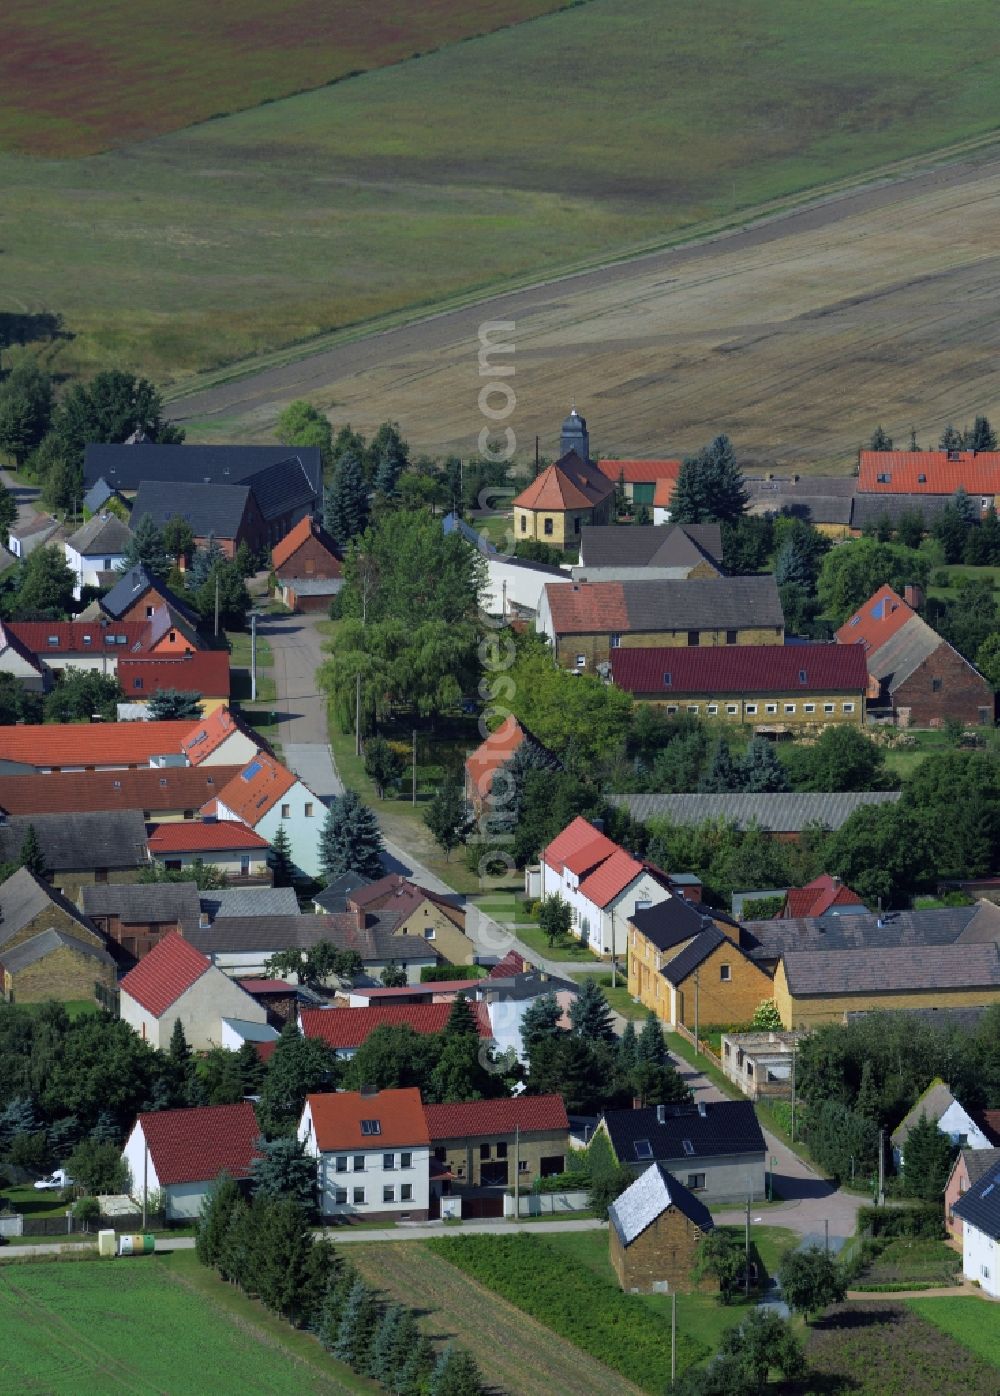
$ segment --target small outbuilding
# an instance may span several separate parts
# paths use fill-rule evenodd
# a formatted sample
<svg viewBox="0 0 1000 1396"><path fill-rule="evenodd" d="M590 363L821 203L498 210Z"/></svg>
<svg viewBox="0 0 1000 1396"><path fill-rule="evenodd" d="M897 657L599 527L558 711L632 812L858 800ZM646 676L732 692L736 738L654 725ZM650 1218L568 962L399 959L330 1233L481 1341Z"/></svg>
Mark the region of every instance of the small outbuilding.
<svg viewBox="0 0 1000 1396"><path fill-rule="evenodd" d="M204 1200L222 1173L237 1181L248 1179L258 1148L260 1132L252 1103L245 1101L235 1104L140 1113L127 1139L122 1156L129 1169L131 1196L139 1202L153 1194L162 1194L166 1220L192 1220L198 1218Z"/></svg>
<svg viewBox="0 0 1000 1396"><path fill-rule="evenodd" d="M609 1242L610 1260L623 1291L634 1293L688 1291L709 1286L710 1282L701 1282L693 1276L700 1241L715 1226L708 1208L660 1164L652 1164L609 1208Z"/></svg>
<svg viewBox="0 0 1000 1396"><path fill-rule="evenodd" d="M166 1050L176 1022L180 1022L189 1046L196 1051L204 1051L223 1044L223 1018L266 1025L267 1013L262 1006L179 933L171 932L156 944L122 980L120 986L120 1016L151 1046Z"/></svg>

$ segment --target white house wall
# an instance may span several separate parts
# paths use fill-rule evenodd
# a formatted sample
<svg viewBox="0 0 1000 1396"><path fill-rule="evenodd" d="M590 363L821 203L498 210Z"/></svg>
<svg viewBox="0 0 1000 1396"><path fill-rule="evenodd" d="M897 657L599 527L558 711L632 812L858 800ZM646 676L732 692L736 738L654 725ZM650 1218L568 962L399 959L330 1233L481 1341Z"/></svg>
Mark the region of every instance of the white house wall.
<svg viewBox="0 0 1000 1396"><path fill-rule="evenodd" d="M963 1224L963 1272L966 1280L978 1282L983 1290L995 1298L1000 1298L1000 1245L985 1233L966 1220Z"/></svg>
<svg viewBox="0 0 1000 1396"><path fill-rule="evenodd" d="M289 840L293 862L302 873L313 878L320 877L319 842L327 811L324 802L300 781L296 781L278 802L266 811L256 824L251 824L218 800L219 816L243 822L272 844L280 828L283 824ZM281 813L287 806L288 814Z"/></svg>
<svg viewBox="0 0 1000 1396"><path fill-rule="evenodd" d="M598 907L580 891L580 878L568 869L561 875L543 861L541 868L542 897L558 894L569 904L574 914L572 933L600 955L611 955L613 938L615 955L623 955L626 951L628 930L627 922L639 902L647 901L652 905L668 899L670 895L649 873L643 872L606 908Z"/></svg>
<svg viewBox="0 0 1000 1396"><path fill-rule="evenodd" d="M312 1129L312 1119L307 1107L300 1122L299 1133L307 1154L318 1159L318 1187L321 1213L325 1216L363 1218L371 1214L382 1216L419 1212L426 1214L430 1198L429 1167L430 1151L428 1146L420 1145L404 1148L398 1145L378 1150L371 1148L339 1152L322 1152L318 1149ZM412 1189L412 1197L404 1201L399 1197L403 1184ZM347 1190L347 1201L341 1204L336 1201L337 1189ZM394 1201L385 1201L384 1187L394 1188ZM410 1154L410 1166L404 1169L400 1165L403 1153ZM392 1155L394 1168L386 1168L384 1158ZM364 1200L354 1200L358 1189L364 1192ZM338 1170L338 1159L343 1160L346 1167ZM356 1160L363 1160L363 1167L355 1168Z"/></svg>
<svg viewBox="0 0 1000 1396"><path fill-rule="evenodd" d="M122 1156L128 1168L130 1177L129 1187L132 1198L141 1203L143 1194L145 1141L141 1126L137 1120L131 1131L122 1152ZM146 1163L146 1184L147 1194L160 1190L160 1183L150 1154Z"/></svg>
<svg viewBox="0 0 1000 1396"><path fill-rule="evenodd" d="M124 990L120 994L120 1016L133 1030L140 1037L154 1047L160 1047L159 1021Z"/></svg>
<svg viewBox="0 0 1000 1396"><path fill-rule="evenodd" d="M100 584L100 573L116 571L122 568L125 562L124 554L118 553L89 555L80 553L67 542L63 543L66 560L76 579L73 594L75 599L79 600L83 586L89 585L96 586Z"/></svg>
<svg viewBox="0 0 1000 1396"><path fill-rule="evenodd" d="M948 1135L953 1145L975 1149L989 1149L993 1147L992 1141L987 1137L958 1101L954 1101L938 1120L938 1131Z"/></svg>
<svg viewBox="0 0 1000 1396"><path fill-rule="evenodd" d="M495 558L487 558L487 584L481 597L481 603L487 614L497 616L508 615L512 607L538 612L545 585L549 583L571 582L571 578L568 572L562 577L518 565L512 561L507 561Z"/></svg>

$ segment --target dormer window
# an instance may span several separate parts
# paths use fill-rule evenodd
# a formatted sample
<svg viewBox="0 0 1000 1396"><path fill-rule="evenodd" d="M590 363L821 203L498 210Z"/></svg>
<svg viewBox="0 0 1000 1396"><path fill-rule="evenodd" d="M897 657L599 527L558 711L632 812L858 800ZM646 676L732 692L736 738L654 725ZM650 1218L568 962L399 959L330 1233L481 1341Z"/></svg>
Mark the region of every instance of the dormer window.
<svg viewBox="0 0 1000 1396"><path fill-rule="evenodd" d="M376 1119L362 1119L360 1123L361 1130L361 1134L365 1136L377 1136L381 1134L381 1128L380 1121Z"/></svg>
<svg viewBox="0 0 1000 1396"><path fill-rule="evenodd" d="M807 680L807 673L804 669L800 669L798 676L798 680L800 684L806 684Z"/></svg>
<svg viewBox="0 0 1000 1396"><path fill-rule="evenodd" d="M663 673L663 686L668 689L672 684L672 677L671 672L668 671Z"/></svg>
<svg viewBox="0 0 1000 1396"><path fill-rule="evenodd" d="M49 646L54 647L58 647L59 643L59 637L55 635L51 635L47 637L47 642Z"/></svg>

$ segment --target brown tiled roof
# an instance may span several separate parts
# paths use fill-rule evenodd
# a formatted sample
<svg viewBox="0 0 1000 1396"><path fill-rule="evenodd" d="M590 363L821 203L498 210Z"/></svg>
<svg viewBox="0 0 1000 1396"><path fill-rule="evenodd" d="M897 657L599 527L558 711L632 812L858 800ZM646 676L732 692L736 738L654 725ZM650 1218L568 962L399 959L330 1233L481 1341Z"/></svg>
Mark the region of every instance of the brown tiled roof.
<svg viewBox="0 0 1000 1396"><path fill-rule="evenodd" d="M307 1095L307 1104L311 1111L318 1147L323 1152L369 1148L429 1145L429 1136L419 1089L412 1088L388 1089L369 1094L357 1092L336 1092ZM362 1121L378 1121L378 1133L362 1132Z"/></svg>
<svg viewBox="0 0 1000 1396"><path fill-rule="evenodd" d="M176 656L158 655L154 657L119 660L117 674L120 685L126 698L144 699L165 689L196 692L211 698L230 698L230 664L228 651L200 650Z"/></svg>
<svg viewBox="0 0 1000 1396"><path fill-rule="evenodd" d="M253 826L296 784L297 777L274 758L266 753L259 751L225 787L218 791L217 800L238 818Z"/></svg>
<svg viewBox="0 0 1000 1396"><path fill-rule="evenodd" d="M49 767L107 765L119 763L147 763L150 757L177 752L184 738L191 730L191 723L183 721L151 721L84 724L17 725L0 727L0 758L32 765Z"/></svg>
<svg viewBox="0 0 1000 1396"><path fill-rule="evenodd" d="M465 766L469 781L483 800L490 795L494 775L513 755L525 738L524 730L513 715L508 715L497 729L491 733L467 758Z"/></svg>
<svg viewBox="0 0 1000 1396"><path fill-rule="evenodd" d="M601 459L597 463L600 470L615 484L623 477L626 483L652 483L664 480L676 483L683 462L679 459L648 460L642 459Z"/></svg>
<svg viewBox="0 0 1000 1396"><path fill-rule="evenodd" d="M868 684L865 656L859 647L820 642L800 645L732 645L696 647L616 648L610 652L613 683L633 694L677 695L835 693L863 694Z"/></svg>
<svg viewBox="0 0 1000 1396"><path fill-rule="evenodd" d="M860 451L857 489L865 493L953 495L958 488L964 488L969 494L990 496L1000 491L1000 452L896 451L882 452Z"/></svg>
<svg viewBox="0 0 1000 1396"><path fill-rule="evenodd" d="M244 1101L237 1104L159 1111L142 1114L138 1117L158 1181L163 1186L215 1180L223 1171L234 1180L249 1177L254 1158L258 1156L257 1143L261 1134L251 1102Z"/></svg>
<svg viewBox="0 0 1000 1396"><path fill-rule="evenodd" d="M0 776L0 809L12 816L51 813L132 809L147 811L154 817L171 810L197 809L216 794L242 768L227 765L201 768L171 766L167 767L85 772L54 772L44 776Z"/></svg>
<svg viewBox="0 0 1000 1396"><path fill-rule="evenodd" d="M334 541L310 516L306 516L272 548L272 567L276 572L288 562L303 544L313 538L319 541L336 561L340 563L340 555Z"/></svg>
<svg viewBox="0 0 1000 1396"><path fill-rule="evenodd" d="M701 579L666 579L631 581L575 582L571 585L547 584L545 591L556 635L700 629L720 630L762 626L779 629L783 626L783 612L773 575Z"/></svg>
<svg viewBox="0 0 1000 1396"><path fill-rule="evenodd" d="M625 583L608 581L599 583L547 584L545 590L554 629L557 634L584 634L627 631L631 628L625 601Z"/></svg>
<svg viewBox="0 0 1000 1396"><path fill-rule="evenodd" d="M595 466L583 460L572 450L541 472L538 477L515 498L513 506L533 510L546 509L556 511L570 509L591 508L607 499L614 492L614 484Z"/></svg>
<svg viewBox="0 0 1000 1396"><path fill-rule="evenodd" d="M174 930L163 937L121 981L121 990L155 1017L159 1017L211 967L211 961Z"/></svg>
<svg viewBox="0 0 1000 1396"><path fill-rule="evenodd" d="M518 1097L474 1101L462 1103L427 1104L424 1109L431 1141L510 1133L518 1129L523 1133L568 1130L569 1123L563 1099L560 1095L522 1095Z"/></svg>

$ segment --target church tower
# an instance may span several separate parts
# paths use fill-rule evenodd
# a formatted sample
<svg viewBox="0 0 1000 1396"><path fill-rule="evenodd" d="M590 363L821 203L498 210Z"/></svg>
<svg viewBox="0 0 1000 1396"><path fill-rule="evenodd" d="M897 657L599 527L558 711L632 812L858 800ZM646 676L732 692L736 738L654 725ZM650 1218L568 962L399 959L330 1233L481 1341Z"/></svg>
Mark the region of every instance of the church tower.
<svg viewBox="0 0 1000 1396"><path fill-rule="evenodd" d="M560 455L573 451L585 462L590 461L590 446L586 420L580 416L574 406L562 425Z"/></svg>

